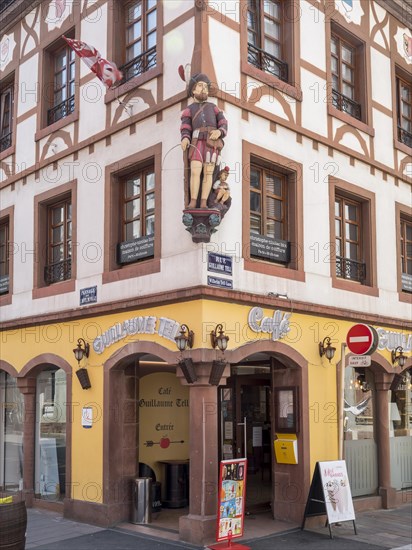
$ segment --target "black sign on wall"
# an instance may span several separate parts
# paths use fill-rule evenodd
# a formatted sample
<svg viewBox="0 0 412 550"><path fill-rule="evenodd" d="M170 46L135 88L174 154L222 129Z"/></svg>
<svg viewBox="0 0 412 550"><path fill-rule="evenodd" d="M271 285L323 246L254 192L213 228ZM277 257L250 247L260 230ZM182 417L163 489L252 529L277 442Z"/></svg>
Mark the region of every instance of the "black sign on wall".
<svg viewBox="0 0 412 550"><path fill-rule="evenodd" d="M275 262L286 263L290 262L290 242L279 239L276 239L262 235L252 234L250 234L251 256L257 257Z"/></svg>
<svg viewBox="0 0 412 550"><path fill-rule="evenodd" d="M131 263L154 255L154 235L142 237L130 241L126 241L118 244L117 249L118 263L121 264Z"/></svg>
<svg viewBox="0 0 412 550"><path fill-rule="evenodd" d="M4 294L9 292L9 275L5 275L0 277L0 294Z"/></svg>
<svg viewBox="0 0 412 550"><path fill-rule="evenodd" d="M408 292L412 292L412 275L404 273L402 273L402 290Z"/></svg>

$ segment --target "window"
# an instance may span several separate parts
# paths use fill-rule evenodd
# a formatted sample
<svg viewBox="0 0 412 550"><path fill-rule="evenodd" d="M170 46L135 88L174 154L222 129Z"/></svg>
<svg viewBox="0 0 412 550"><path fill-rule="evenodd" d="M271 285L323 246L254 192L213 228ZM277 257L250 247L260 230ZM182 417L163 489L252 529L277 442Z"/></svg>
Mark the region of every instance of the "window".
<svg viewBox="0 0 412 550"><path fill-rule="evenodd" d="M157 18L157 0L138 0L125 4L123 14L125 22L124 27L124 55L121 68L124 76L123 83L143 73L156 66Z"/></svg>
<svg viewBox="0 0 412 550"><path fill-rule="evenodd" d="M283 263L288 263L290 258L289 244L287 240L288 236L287 217L287 175L274 171L273 167L256 164L252 164L250 172L250 239L252 256L271 261Z"/></svg>
<svg viewBox="0 0 412 550"><path fill-rule="evenodd" d="M270 169L261 167L257 165L252 165L250 179L250 229L251 233L267 236L276 239L285 239L287 235L286 212L286 194L287 188L285 175L275 172Z"/></svg>
<svg viewBox="0 0 412 550"><path fill-rule="evenodd" d="M161 203L161 144L155 144L148 148L107 166L105 172L105 193L106 194L104 264L103 283L106 283L160 272L161 236L161 216L157 214Z"/></svg>
<svg viewBox="0 0 412 550"><path fill-rule="evenodd" d="M23 479L23 439L24 405L23 396L17 387L16 378L11 377L8 373L0 371L0 491L17 491L21 488Z"/></svg>
<svg viewBox="0 0 412 550"><path fill-rule="evenodd" d="M397 128L398 140L409 147L412 147L412 84L408 82L400 77L397 77L396 81L397 85Z"/></svg>
<svg viewBox="0 0 412 550"><path fill-rule="evenodd" d="M118 246L118 260L119 264L129 263L147 258L153 256L154 250L155 216L155 177L153 164L147 167L126 176L121 180L122 222L121 241Z"/></svg>
<svg viewBox="0 0 412 550"><path fill-rule="evenodd" d="M9 84L2 87L0 97L1 128L0 131L0 153L12 146L12 134L13 114L14 92L14 84Z"/></svg>
<svg viewBox="0 0 412 550"><path fill-rule="evenodd" d="M302 165L267 149L243 141L242 146L245 185L242 186L243 208L243 218L246 222L242 224L243 254L246 270L295 280L304 281L305 277L304 269L303 230Z"/></svg>
<svg viewBox="0 0 412 550"><path fill-rule="evenodd" d="M285 8L283 0L248 0L247 17L248 61L248 62L259 69L271 74L283 81L288 82L288 64L285 60L286 58L285 35L287 34L284 22L284 10Z"/></svg>
<svg viewBox="0 0 412 550"><path fill-rule="evenodd" d="M402 290L408 292L412 292L412 222L405 219L400 219L400 226L401 232L400 237L401 259L401 268Z"/></svg>
<svg viewBox="0 0 412 550"><path fill-rule="evenodd" d="M48 212L47 263L45 267L44 274L45 284L51 284L59 281L63 281L71 278L71 260L72 252L71 248L72 240L72 211L71 198L67 198L55 204L49 205Z"/></svg>
<svg viewBox="0 0 412 550"><path fill-rule="evenodd" d="M48 109L47 116L47 125L50 125L67 116L74 111L75 103L75 51L67 45L62 45L51 52L49 59L52 72L52 79L51 108Z"/></svg>
<svg viewBox="0 0 412 550"><path fill-rule="evenodd" d="M374 193L332 175L329 179L329 208L330 240L323 245L325 252L324 261L330 263L330 273L332 280L332 288L378 297L379 289L377 285L377 270L376 201Z"/></svg>
<svg viewBox="0 0 412 550"><path fill-rule="evenodd" d="M358 58L356 46L336 33L332 32L331 41L331 62L332 84L332 105L339 110L347 113L356 119L361 120L361 105L358 97L357 88Z"/></svg>
<svg viewBox="0 0 412 550"><path fill-rule="evenodd" d="M9 220L7 220L0 222L0 295L9 293L9 245L10 241L9 232Z"/></svg>
<svg viewBox="0 0 412 550"><path fill-rule="evenodd" d="M67 393L66 373L62 369L50 368L38 374L36 381L36 425L35 448L35 493L37 498L61 500L65 497L66 489L66 415Z"/></svg>
<svg viewBox="0 0 412 550"><path fill-rule="evenodd" d="M154 194L155 180L153 166L145 170L128 177L123 182L123 211L124 215L123 222L123 239L127 241L135 239L145 235L154 235L154 220L155 216L154 212L155 200Z"/></svg>
<svg viewBox="0 0 412 550"><path fill-rule="evenodd" d="M361 213L362 209L360 203L343 197L335 196L335 231L336 253L336 275L341 278L364 283L366 275L366 264L362 261L361 222Z"/></svg>

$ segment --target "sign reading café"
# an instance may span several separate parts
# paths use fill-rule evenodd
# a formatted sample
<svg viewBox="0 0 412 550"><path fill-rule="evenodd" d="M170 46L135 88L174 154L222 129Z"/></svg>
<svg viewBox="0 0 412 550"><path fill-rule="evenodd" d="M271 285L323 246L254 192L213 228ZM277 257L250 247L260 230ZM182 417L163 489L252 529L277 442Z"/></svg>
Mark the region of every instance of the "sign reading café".
<svg viewBox="0 0 412 550"><path fill-rule="evenodd" d="M289 321L292 313L283 313L279 310L276 310L271 317L264 316L263 308L257 307L253 307L250 311L248 317L248 326L253 332L260 333L267 333L271 335L271 339L274 341L284 338L290 330Z"/></svg>

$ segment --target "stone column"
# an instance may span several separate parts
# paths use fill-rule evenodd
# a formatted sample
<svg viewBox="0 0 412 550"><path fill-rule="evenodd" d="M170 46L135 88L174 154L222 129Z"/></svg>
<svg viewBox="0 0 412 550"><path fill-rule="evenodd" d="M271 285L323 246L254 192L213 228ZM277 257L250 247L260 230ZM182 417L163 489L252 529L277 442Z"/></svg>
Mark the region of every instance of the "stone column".
<svg viewBox="0 0 412 550"><path fill-rule="evenodd" d="M34 486L35 448L35 442L36 402L36 378L17 378L17 385L24 398L24 414L23 437L23 493L27 507L32 507L35 493Z"/></svg>
<svg viewBox="0 0 412 550"><path fill-rule="evenodd" d="M198 378L196 382L188 385L179 367L176 374L181 380L182 384L189 386L189 412L190 416L189 433L190 482L189 515L181 517L179 523L180 539L196 544L202 545L214 538L216 529L218 476L219 472L218 455L218 386L211 386L208 381L213 363L195 363L194 367ZM227 366L221 383L223 385L231 367Z"/></svg>
<svg viewBox="0 0 412 550"><path fill-rule="evenodd" d="M389 418L388 409L388 394L394 375L386 373L380 373L375 376L376 398L376 415L377 419L376 426L377 434L376 432L378 459L378 475L379 493L382 497L382 506L385 510L396 506L396 491L391 485L390 458Z"/></svg>

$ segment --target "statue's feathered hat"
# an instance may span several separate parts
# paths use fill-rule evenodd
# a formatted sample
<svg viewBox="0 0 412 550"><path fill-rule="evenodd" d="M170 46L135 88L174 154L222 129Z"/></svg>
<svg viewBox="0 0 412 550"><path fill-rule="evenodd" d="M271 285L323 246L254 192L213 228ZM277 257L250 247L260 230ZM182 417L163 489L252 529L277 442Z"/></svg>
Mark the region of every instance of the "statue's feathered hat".
<svg viewBox="0 0 412 550"><path fill-rule="evenodd" d="M180 65L178 69L178 72L183 81L187 83L187 90L188 96L192 96L193 89L198 82L206 82L210 88L211 82L207 75L203 73L198 73L190 77L191 68L191 64L187 64L186 66Z"/></svg>

